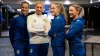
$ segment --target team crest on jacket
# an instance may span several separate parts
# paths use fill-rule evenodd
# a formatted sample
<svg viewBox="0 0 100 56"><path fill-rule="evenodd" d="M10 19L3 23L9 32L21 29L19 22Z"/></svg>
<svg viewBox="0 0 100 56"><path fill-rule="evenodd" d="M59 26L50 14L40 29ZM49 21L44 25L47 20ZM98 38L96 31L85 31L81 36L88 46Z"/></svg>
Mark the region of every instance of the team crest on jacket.
<svg viewBox="0 0 100 56"><path fill-rule="evenodd" d="M57 16L56 19L59 19L59 16Z"/></svg>
<svg viewBox="0 0 100 56"><path fill-rule="evenodd" d="M30 49L30 53L34 52L33 51L33 49Z"/></svg>
<svg viewBox="0 0 100 56"><path fill-rule="evenodd" d="M17 50L17 54L20 54L20 50Z"/></svg>

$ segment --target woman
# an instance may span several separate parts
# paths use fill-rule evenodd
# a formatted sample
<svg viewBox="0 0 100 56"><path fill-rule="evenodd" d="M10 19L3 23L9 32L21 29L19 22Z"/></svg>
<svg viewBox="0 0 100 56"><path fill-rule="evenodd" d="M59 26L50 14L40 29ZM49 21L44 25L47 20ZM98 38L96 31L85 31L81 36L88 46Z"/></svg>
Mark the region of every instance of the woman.
<svg viewBox="0 0 100 56"><path fill-rule="evenodd" d="M69 8L69 12L70 18L74 19L73 20L70 25L69 29L66 31L65 38L69 41L70 55L71 56L84 56L85 52L83 44L81 41L82 37L82 34L84 26L84 19L82 17L84 14L84 10L81 6L77 5L71 5Z"/></svg>
<svg viewBox="0 0 100 56"><path fill-rule="evenodd" d="M21 5L21 13L17 15L14 16L11 22L9 31L9 35L11 43L14 49L15 56L28 56L28 50L29 40L28 42L29 38L29 37L27 29L27 19L29 8L29 3L27 2L22 2Z"/></svg>
<svg viewBox="0 0 100 56"><path fill-rule="evenodd" d="M45 33L47 33L49 29L49 24L50 24L48 20L48 18L43 15L42 14L42 13L44 9L44 4L41 2L37 2L35 6L36 11L35 14L33 14L29 16L28 15L27 26L30 37L29 42L30 43L29 48L30 52L29 50L29 56L47 56L48 53L49 41L48 35L47 37Z"/></svg>
<svg viewBox="0 0 100 56"><path fill-rule="evenodd" d="M53 5L52 3L50 8L52 9L50 9L51 13L54 17L54 18L51 22L51 28L48 33L49 37L51 37L51 44L53 52L53 56L65 56L65 39L63 38L61 33L64 32L65 32L65 27L66 23L67 19L66 21L67 17L67 16L65 12L66 12L62 4L57 3L53 3Z"/></svg>

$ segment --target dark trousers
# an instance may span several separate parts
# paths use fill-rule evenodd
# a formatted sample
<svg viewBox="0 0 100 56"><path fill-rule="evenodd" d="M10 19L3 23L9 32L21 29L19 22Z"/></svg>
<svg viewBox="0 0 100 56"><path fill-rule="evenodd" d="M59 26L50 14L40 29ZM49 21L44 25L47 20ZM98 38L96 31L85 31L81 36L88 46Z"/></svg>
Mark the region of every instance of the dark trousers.
<svg viewBox="0 0 100 56"><path fill-rule="evenodd" d="M46 43L42 44L30 44L29 47L29 56L47 56L48 55L48 51L49 43Z"/></svg>
<svg viewBox="0 0 100 56"><path fill-rule="evenodd" d="M52 47L53 52L53 56L65 56L65 47Z"/></svg>
<svg viewBox="0 0 100 56"><path fill-rule="evenodd" d="M28 56L28 49L29 45L28 47L29 44L28 43L20 42L15 42L13 48L14 48L14 52L15 56Z"/></svg>

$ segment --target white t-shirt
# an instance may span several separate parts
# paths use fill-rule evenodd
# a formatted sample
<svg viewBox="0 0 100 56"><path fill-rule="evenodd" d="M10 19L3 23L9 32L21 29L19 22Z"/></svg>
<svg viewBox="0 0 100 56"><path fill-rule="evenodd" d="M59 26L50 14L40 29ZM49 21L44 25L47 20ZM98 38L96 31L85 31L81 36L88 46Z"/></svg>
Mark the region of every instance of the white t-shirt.
<svg viewBox="0 0 100 56"><path fill-rule="evenodd" d="M48 32L50 28L50 23L48 19L46 19L48 18L43 15L37 15L36 13L34 14L33 14L29 16L28 15L27 23L27 27L30 37L29 41L31 45L32 44L37 44L48 43L49 41L48 35L47 37L39 36L35 35L35 36L31 34L34 33L44 31L45 33L49 33Z"/></svg>

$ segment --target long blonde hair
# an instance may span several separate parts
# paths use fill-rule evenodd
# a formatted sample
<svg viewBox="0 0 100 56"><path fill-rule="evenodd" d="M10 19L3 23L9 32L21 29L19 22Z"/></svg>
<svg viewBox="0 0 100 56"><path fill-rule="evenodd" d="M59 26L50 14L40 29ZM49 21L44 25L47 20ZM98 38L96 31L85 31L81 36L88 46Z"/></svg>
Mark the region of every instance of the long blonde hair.
<svg viewBox="0 0 100 56"><path fill-rule="evenodd" d="M68 16L63 5L59 3L52 3L54 4L60 9L59 13L63 15L65 20L66 20L67 23L68 19Z"/></svg>
<svg viewBox="0 0 100 56"><path fill-rule="evenodd" d="M70 5L75 8L77 8L75 9L79 11L79 17L83 17L84 15L84 8L79 5L73 4L75 5Z"/></svg>

